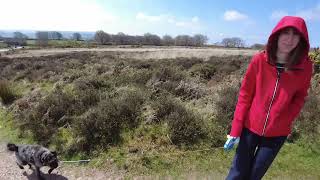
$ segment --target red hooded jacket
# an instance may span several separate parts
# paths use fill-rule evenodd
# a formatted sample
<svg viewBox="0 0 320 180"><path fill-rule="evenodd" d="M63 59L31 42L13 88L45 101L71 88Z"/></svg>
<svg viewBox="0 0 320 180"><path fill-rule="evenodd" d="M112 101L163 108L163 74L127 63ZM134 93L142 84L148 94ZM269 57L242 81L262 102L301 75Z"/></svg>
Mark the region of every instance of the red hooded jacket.
<svg viewBox="0 0 320 180"><path fill-rule="evenodd" d="M312 62L308 59L309 43L307 28L304 21L302 18L290 16L287 16L280 20L280 21L273 30L269 38L267 46L269 46L276 33L287 27L294 27L302 36L308 45L307 49L303 52L303 58L300 63L291 67L294 69L301 69L299 70L288 70L278 74L276 67L269 62L267 52L264 51L254 55L249 65L243 80L241 86L235 111L230 135L234 137L239 137L244 127L258 135L267 137L282 136L287 136L291 131L292 123L302 109L306 95L307 96L312 74Z"/></svg>

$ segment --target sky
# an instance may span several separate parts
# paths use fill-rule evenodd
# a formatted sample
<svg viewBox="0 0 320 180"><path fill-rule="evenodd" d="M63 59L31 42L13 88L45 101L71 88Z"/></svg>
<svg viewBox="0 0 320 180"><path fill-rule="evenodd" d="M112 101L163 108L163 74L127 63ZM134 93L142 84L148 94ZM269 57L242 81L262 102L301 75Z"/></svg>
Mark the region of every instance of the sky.
<svg viewBox="0 0 320 180"><path fill-rule="evenodd" d="M0 30L42 30L65 31L93 31L102 30L108 33L113 34L120 32L131 35L142 35L146 33L156 34L160 36L167 35L175 36L184 34L188 35L203 34L209 38L209 43L221 42L222 38L235 37L240 37L249 45L256 43L266 43L270 33L280 18L286 15L299 16L305 19L309 33L310 43L312 47L320 46L320 0L249 0L0 0Z"/></svg>

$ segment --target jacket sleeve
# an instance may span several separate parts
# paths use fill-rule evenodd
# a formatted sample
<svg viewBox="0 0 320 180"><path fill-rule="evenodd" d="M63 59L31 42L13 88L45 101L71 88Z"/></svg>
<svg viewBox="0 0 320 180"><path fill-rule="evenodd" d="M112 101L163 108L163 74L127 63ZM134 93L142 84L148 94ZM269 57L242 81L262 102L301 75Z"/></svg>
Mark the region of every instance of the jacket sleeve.
<svg viewBox="0 0 320 180"><path fill-rule="evenodd" d="M291 101L289 109L291 110L292 120L294 120L299 114L303 107L305 100L305 99L308 94L308 90L310 86L312 74L312 64L311 62L309 66L307 69L307 73L306 78L304 82L305 83L301 85L303 86L297 91L293 97L292 101Z"/></svg>
<svg viewBox="0 0 320 180"><path fill-rule="evenodd" d="M241 134L245 119L248 112L251 106L252 100L255 94L256 83L257 67L257 59L260 57L256 55L252 59L248 67L244 77L242 81L238 97L236 108L234 113L234 117L232 122L232 126L231 130L230 135L234 137L239 137Z"/></svg>

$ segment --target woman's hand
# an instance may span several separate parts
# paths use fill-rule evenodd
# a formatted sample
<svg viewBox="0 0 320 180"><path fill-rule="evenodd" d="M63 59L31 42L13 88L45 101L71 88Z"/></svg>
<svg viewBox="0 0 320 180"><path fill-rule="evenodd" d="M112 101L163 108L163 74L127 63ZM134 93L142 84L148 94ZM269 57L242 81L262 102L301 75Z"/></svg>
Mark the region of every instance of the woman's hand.
<svg viewBox="0 0 320 180"><path fill-rule="evenodd" d="M238 143L240 139L239 137L233 137L229 135L227 135L227 140L224 145L224 149L226 150L230 150L232 149L234 145Z"/></svg>

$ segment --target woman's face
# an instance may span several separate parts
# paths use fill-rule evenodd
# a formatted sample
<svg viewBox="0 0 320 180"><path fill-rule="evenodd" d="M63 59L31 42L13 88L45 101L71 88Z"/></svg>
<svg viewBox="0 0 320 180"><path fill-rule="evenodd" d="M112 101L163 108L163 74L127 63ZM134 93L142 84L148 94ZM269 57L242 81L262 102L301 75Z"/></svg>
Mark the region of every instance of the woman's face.
<svg viewBox="0 0 320 180"><path fill-rule="evenodd" d="M287 28L280 33L278 41L278 52L288 54L296 47L300 40L300 36L298 32L293 28Z"/></svg>

